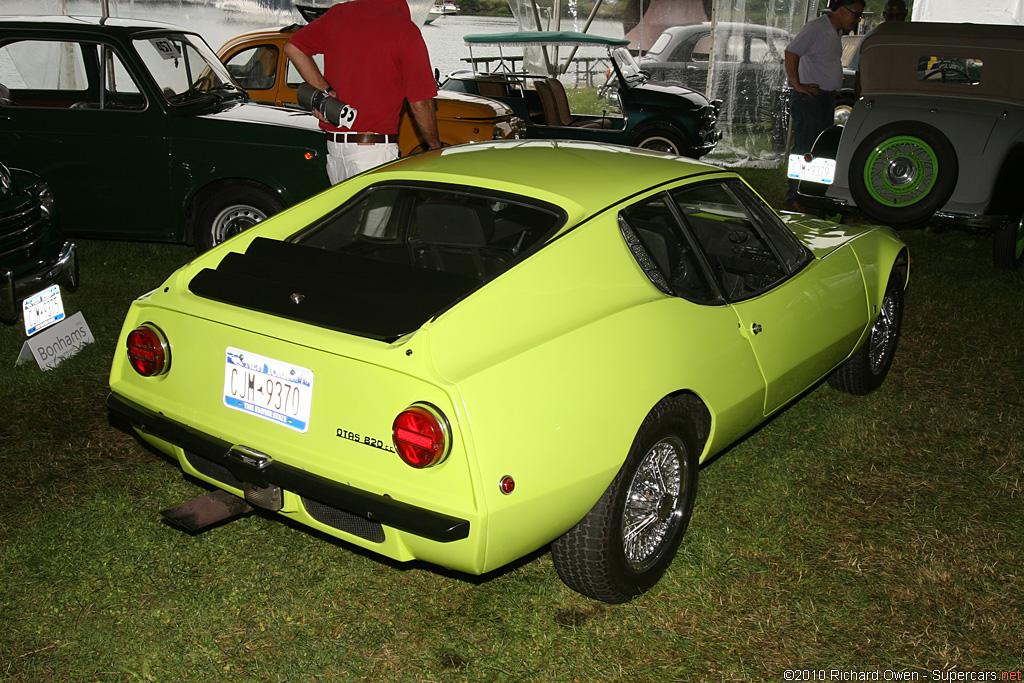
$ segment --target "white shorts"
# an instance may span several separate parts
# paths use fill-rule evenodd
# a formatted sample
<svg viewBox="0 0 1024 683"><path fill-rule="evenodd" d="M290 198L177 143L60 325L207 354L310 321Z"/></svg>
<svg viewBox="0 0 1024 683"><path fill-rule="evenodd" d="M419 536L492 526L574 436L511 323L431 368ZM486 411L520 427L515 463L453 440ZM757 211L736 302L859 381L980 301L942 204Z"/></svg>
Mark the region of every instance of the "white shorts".
<svg viewBox="0 0 1024 683"><path fill-rule="evenodd" d="M395 160L399 157L399 149L397 143L377 143L373 144L345 143L327 141L327 170L331 185L336 184L348 178L385 163Z"/></svg>

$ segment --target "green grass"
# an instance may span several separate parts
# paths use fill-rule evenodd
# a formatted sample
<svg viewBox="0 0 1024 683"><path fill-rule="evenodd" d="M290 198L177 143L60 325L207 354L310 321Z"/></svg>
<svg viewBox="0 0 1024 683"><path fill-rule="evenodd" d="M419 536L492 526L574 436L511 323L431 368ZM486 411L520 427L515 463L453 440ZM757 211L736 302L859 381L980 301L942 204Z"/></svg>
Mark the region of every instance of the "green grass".
<svg viewBox="0 0 1024 683"><path fill-rule="evenodd" d="M1019 333L1024 316L1024 273L992 270L988 237L924 229L904 233L914 259L902 343L887 383L873 395L857 399L821 386L702 469L696 512L679 555L659 585L630 604L610 607L581 597L560 584L547 553L539 553L489 577L471 578L421 564L399 565L266 516L255 514L191 537L162 524L157 512L206 491L110 420L103 405L107 372L121 320L132 298L152 288L192 254L186 247L82 240L83 287L64 299L68 312L83 311L97 342L51 372L12 365L25 336L18 328L0 329L0 388L4 410L0 438L0 681L585 681L783 680L786 669L1018 671L1024 664L1024 579L1020 556L1024 541L1024 366ZM777 207L784 190L783 170L743 173Z"/></svg>

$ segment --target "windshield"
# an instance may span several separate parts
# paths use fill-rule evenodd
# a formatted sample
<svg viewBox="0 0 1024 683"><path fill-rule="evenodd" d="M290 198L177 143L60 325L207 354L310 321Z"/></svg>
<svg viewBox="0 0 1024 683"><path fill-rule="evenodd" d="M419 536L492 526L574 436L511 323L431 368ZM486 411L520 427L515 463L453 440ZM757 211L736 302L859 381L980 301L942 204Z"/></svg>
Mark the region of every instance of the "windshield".
<svg viewBox="0 0 1024 683"><path fill-rule="evenodd" d="M632 55L625 47L614 48L611 53L613 60L624 78L628 81L643 78L641 69Z"/></svg>
<svg viewBox="0 0 1024 683"><path fill-rule="evenodd" d="M169 34L152 34L134 39L134 47L167 101L173 104L181 104L196 98L210 95L215 92L245 97L244 92L233 82L226 69L213 52L198 35L184 33Z"/></svg>

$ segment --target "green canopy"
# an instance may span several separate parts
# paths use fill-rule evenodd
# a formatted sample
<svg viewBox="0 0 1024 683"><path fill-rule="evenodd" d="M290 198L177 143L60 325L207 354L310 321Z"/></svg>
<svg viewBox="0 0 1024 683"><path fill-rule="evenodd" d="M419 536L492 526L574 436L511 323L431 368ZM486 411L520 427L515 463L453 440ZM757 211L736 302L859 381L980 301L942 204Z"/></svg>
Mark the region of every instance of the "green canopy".
<svg viewBox="0 0 1024 683"><path fill-rule="evenodd" d="M557 46L566 45L599 45L611 47L623 47L629 44L628 40L605 37L570 31L523 31L489 34L472 34L463 36L466 45L535 46L553 45Z"/></svg>

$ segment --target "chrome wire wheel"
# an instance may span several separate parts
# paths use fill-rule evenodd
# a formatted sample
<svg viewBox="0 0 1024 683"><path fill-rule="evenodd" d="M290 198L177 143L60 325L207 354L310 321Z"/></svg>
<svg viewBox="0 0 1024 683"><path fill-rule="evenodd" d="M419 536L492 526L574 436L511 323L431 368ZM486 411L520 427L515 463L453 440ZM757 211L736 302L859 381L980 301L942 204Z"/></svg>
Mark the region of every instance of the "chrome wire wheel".
<svg viewBox="0 0 1024 683"><path fill-rule="evenodd" d="M939 162L936 152L923 140L909 135L894 137L879 144L869 156L864 171L865 184L875 200L886 206L894 207L917 203L932 191L939 174Z"/></svg>
<svg viewBox="0 0 1024 683"><path fill-rule="evenodd" d="M642 571L660 558L665 546L665 542L682 517L683 501L688 492L683 489L685 461L683 444L677 437L669 435L657 442L647 453L637 469L626 493L622 519L622 540L625 559L634 570Z"/></svg>
<svg viewBox="0 0 1024 683"><path fill-rule="evenodd" d="M883 300L879 315L871 331L869 342L869 366L872 373L876 375L881 373L887 365L889 358L894 352L900 327L899 320L900 312L898 303L891 292L887 292Z"/></svg>

